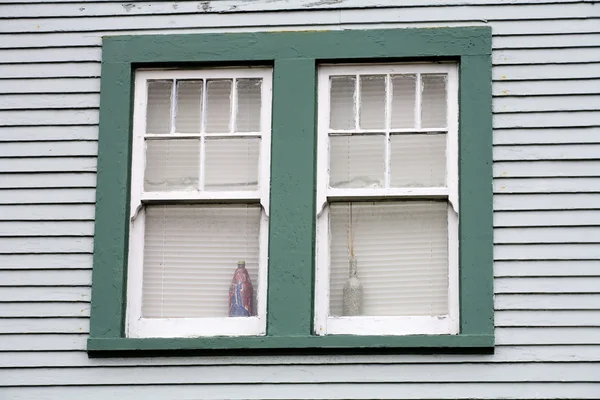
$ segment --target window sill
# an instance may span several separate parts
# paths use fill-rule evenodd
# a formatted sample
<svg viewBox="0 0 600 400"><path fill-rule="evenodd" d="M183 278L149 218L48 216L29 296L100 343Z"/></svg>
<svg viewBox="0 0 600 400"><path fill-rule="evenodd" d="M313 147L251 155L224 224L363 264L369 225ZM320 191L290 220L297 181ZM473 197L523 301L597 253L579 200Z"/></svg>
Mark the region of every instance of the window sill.
<svg viewBox="0 0 600 400"><path fill-rule="evenodd" d="M194 338L89 338L87 349L90 356L108 356L113 354L117 355L127 352L135 352L138 356L147 351L153 355L158 352L168 354L172 352L187 351L266 350L313 350L319 353L344 350L348 352L377 352L393 350L398 353L407 352L450 352L463 353L470 352L489 353L493 352L494 336L485 334L473 335L419 335L397 336L363 336L345 335L315 336L214 337Z"/></svg>

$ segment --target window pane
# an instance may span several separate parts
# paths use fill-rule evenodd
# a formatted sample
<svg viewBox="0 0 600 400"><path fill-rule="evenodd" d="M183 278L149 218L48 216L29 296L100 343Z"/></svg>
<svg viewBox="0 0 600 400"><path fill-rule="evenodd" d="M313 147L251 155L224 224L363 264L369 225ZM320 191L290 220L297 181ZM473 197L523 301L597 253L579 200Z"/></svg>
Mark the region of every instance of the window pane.
<svg viewBox="0 0 600 400"><path fill-rule="evenodd" d="M444 128L447 124L446 85L447 77L444 75L422 75L422 93L421 124L423 128Z"/></svg>
<svg viewBox="0 0 600 400"><path fill-rule="evenodd" d="M259 206L236 205L224 206L186 205L146 206L142 316L146 318L229 317L229 289L238 261L244 261L249 274L254 291L254 303L258 288L259 226L261 210ZM254 304L253 311L257 310Z"/></svg>
<svg viewBox="0 0 600 400"><path fill-rule="evenodd" d="M446 134L400 134L391 136L391 174L390 178L391 186L396 187L415 187L438 186L445 186L446 166Z"/></svg>
<svg viewBox="0 0 600 400"><path fill-rule="evenodd" d="M330 136L330 187L345 188L384 187L385 159L385 136L381 135L349 135L345 136Z"/></svg>
<svg viewBox="0 0 600 400"><path fill-rule="evenodd" d="M385 101L386 91L385 76L360 76L360 129L385 129Z"/></svg>
<svg viewBox="0 0 600 400"><path fill-rule="evenodd" d="M181 133L200 133L202 116L202 101L203 81L177 81L177 95L176 118L176 132Z"/></svg>
<svg viewBox="0 0 600 400"><path fill-rule="evenodd" d="M392 77L392 85L391 126L392 129L412 128L415 126L415 99L416 77L415 75L398 75Z"/></svg>
<svg viewBox="0 0 600 400"><path fill-rule="evenodd" d="M199 139L185 139L181 140L146 140L146 160L144 190L149 191L198 190L199 179L200 143Z"/></svg>
<svg viewBox="0 0 600 400"><path fill-rule="evenodd" d="M261 89L262 79L239 79L237 82L237 102L236 131L241 132L259 132L261 129L260 125L261 103Z"/></svg>
<svg viewBox="0 0 600 400"><path fill-rule="evenodd" d="M205 190L254 190L258 188L258 167L260 140L259 137L250 139L206 139L205 157L206 161L205 168Z"/></svg>
<svg viewBox="0 0 600 400"><path fill-rule="evenodd" d="M173 84L171 80L152 80L148 82L148 93L146 119L146 132L149 133L159 134L170 133L171 129L171 104L172 88Z"/></svg>
<svg viewBox="0 0 600 400"><path fill-rule="evenodd" d="M330 128L342 130L355 130L355 91L356 79L352 76L331 77L330 98Z"/></svg>
<svg viewBox="0 0 600 400"><path fill-rule="evenodd" d="M209 80L207 83L207 100L206 133L224 133L230 131L231 103L231 96L232 80Z"/></svg>
<svg viewBox="0 0 600 400"><path fill-rule="evenodd" d="M448 263L447 232L447 203L430 201L359 203L332 203L330 210L330 315L400 316L419 315L443 315L448 313ZM351 257L355 258L358 281L349 282ZM344 286L350 286L347 291L344 307ZM353 309L352 303L361 305ZM362 297L356 294L362 289Z"/></svg>

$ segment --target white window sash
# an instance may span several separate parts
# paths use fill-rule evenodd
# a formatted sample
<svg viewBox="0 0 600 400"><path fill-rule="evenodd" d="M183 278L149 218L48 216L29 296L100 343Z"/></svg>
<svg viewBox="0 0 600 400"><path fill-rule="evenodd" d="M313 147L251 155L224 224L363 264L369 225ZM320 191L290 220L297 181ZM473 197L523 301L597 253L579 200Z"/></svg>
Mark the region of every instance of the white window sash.
<svg viewBox="0 0 600 400"><path fill-rule="evenodd" d="M374 335L447 334L459 334L459 260L458 211L458 66L454 63L407 63L403 64L351 65L327 65L319 67L318 80L317 197L315 299L314 327L316 335L337 334ZM333 200L357 201L361 200L408 199L447 199L448 206L448 314L440 316L400 316L382 317L370 316L348 317L329 317L329 262L329 202ZM386 140L393 133L413 133L446 132L446 187L394 188L359 188L341 189L328 187L329 173L329 133L381 133L382 130L358 130L358 115L355 118L357 130L339 131L329 129L330 96L329 89L330 75L414 74L418 75L415 114L416 127L409 129L391 130L387 121L390 110L390 92L386 90ZM420 74L447 74L447 127L436 129L422 129L420 125ZM385 182L389 184L389 150L386 154L386 169ZM358 114L358 105L354 111Z"/></svg>
<svg viewBox="0 0 600 400"><path fill-rule="evenodd" d="M131 193L126 316L126 337L170 337L266 335L268 240L268 221L270 178L271 116L272 88L272 68L247 67L243 68L181 70L137 70L135 79L131 179ZM199 318L142 318L142 311L144 238L145 232L145 204L162 203L230 203L235 202L260 203L262 210L259 231L259 268L256 295L257 315L252 317ZM144 191L145 139L150 138L154 140L190 138L225 137L231 138L252 137L261 137L258 174L259 189L250 191ZM235 122L235 110L232 106L230 132L221 134L204 134L205 111L201 131L197 134L176 133L173 125L169 134L146 134L147 81L154 79L196 79L201 80L261 78L261 132L233 133ZM206 90L204 90L202 107L206 108ZM201 181L205 168L201 168Z"/></svg>

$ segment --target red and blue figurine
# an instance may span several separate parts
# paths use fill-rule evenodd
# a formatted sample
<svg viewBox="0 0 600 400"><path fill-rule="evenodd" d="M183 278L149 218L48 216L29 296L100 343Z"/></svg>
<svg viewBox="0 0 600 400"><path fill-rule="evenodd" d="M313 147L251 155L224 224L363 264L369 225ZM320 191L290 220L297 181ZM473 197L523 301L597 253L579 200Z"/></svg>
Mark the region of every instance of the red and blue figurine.
<svg viewBox="0 0 600 400"><path fill-rule="evenodd" d="M229 293L229 317L247 317L253 315L252 308L253 288L249 274L245 266L245 261L239 261L230 286Z"/></svg>

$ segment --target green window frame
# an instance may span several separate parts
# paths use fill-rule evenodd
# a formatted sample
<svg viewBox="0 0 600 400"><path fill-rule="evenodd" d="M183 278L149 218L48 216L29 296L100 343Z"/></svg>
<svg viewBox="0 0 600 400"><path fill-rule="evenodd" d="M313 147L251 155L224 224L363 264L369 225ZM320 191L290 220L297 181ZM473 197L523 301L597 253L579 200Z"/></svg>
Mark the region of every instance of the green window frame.
<svg viewBox="0 0 600 400"><path fill-rule="evenodd" d="M494 345L493 284L491 52L491 29L486 27L365 30L214 34L119 36L103 39L94 251L90 334L87 347L90 354L144 350L151 351L254 349L332 349L455 349L489 351ZM459 183L460 209L459 216L460 332L456 335L366 336L344 335L317 336L313 332L315 241L315 191L317 68L320 63L416 61L455 60L459 66ZM125 338L125 316L130 192L133 92L133 79L136 68L159 67L235 66L247 64L273 65L273 89L268 287L266 336L172 338Z"/></svg>

